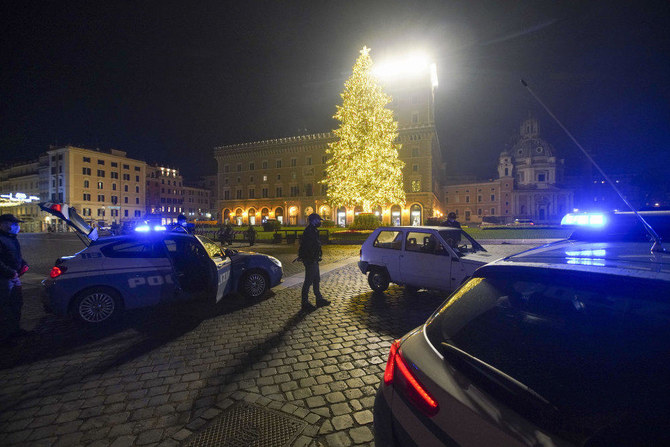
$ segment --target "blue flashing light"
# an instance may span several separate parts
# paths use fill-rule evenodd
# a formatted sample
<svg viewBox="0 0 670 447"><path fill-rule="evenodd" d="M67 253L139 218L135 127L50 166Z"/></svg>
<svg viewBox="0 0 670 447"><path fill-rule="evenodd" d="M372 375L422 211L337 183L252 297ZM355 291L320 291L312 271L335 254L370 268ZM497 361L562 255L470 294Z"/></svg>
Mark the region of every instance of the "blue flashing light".
<svg viewBox="0 0 670 447"><path fill-rule="evenodd" d="M604 214L600 213L569 213L564 216L561 221L561 225L577 226L588 227L595 227L597 228L605 226L607 220Z"/></svg>
<svg viewBox="0 0 670 447"><path fill-rule="evenodd" d="M161 225L157 225L152 229L155 231L166 231L166 227Z"/></svg>
<svg viewBox="0 0 670 447"><path fill-rule="evenodd" d="M147 225L142 225L135 227L135 231L138 232L148 232L150 231L150 227Z"/></svg>

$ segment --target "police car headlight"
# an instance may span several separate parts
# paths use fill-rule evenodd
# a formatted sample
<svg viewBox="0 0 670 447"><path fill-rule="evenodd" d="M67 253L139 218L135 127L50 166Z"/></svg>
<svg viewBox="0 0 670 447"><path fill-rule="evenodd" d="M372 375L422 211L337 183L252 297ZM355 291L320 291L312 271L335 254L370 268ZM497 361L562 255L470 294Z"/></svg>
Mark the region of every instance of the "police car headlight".
<svg viewBox="0 0 670 447"><path fill-rule="evenodd" d="M281 268L282 266L282 264L280 260L274 257L270 256L267 257L276 265Z"/></svg>

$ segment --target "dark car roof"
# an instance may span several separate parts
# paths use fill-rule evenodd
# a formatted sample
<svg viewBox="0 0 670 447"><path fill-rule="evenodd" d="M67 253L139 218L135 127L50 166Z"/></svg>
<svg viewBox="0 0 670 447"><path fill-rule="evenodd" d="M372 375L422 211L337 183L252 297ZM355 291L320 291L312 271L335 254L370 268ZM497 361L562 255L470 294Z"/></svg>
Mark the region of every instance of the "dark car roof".
<svg viewBox="0 0 670 447"><path fill-rule="evenodd" d="M670 254L657 253L651 254L651 244L647 242L589 242L568 240L549 244L519 253L491 263L490 267L514 266L534 268L555 269L614 274L614 275L658 279L670 282ZM487 266L480 268L484 274Z"/></svg>

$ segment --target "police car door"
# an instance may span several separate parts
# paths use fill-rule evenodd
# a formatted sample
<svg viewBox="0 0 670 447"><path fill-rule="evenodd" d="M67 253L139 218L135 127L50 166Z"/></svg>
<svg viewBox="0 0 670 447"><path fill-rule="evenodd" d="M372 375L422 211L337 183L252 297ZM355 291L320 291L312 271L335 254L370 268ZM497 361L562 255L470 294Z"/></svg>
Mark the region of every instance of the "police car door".
<svg viewBox="0 0 670 447"><path fill-rule="evenodd" d="M186 299L194 298L205 299L213 296L216 290L216 269L213 262L200 242L193 236L186 234L178 234L174 233L165 237L164 242L171 261L179 291L177 298Z"/></svg>
<svg viewBox="0 0 670 447"><path fill-rule="evenodd" d="M221 247L217 244L206 237L196 236L203 246L212 260L216 269L216 275L217 281L215 299L216 302L220 301L222 297L230 291L231 284L230 280L232 263L230 258L226 258Z"/></svg>
<svg viewBox="0 0 670 447"><path fill-rule="evenodd" d="M153 238L124 238L105 246L100 251L105 255L104 268L104 273L109 278L109 283L114 285L124 292L125 307L129 309L150 306L173 299L175 294L175 284L171 264L160 241Z"/></svg>

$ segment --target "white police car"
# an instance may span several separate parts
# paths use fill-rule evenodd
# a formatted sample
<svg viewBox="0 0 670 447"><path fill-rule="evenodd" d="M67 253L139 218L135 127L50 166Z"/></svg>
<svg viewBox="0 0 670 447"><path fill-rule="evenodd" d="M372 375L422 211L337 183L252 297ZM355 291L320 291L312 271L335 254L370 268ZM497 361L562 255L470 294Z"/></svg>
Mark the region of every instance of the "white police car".
<svg viewBox="0 0 670 447"><path fill-rule="evenodd" d="M99 324L115 318L125 310L147 307L178 300L201 299L219 302L228 292L237 291L251 298L260 297L270 288L280 283L283 274L281 262L276 258L266 255L225 250L209 239L184 232L168 231L162 226L137 226L133 234L99 238L96 229L91 228L72 208L64 204L40 203L41 209L64 220L86 242L87 248L74 255L59 257L50 273L50 277L42 282L44 288L43 303L46 310L58 315L70 315L84 323Z"/></svg>
<svg viewBox="0 0 670 447"><path fill-rule="evenodd" d="M563 222L580 226L569 239L549 244L498 260L478 269L471 279L454 292L427 322L393 343L375 403L374 421L376 445L469 446L591 446L670 445L670 292L670 254L651 242L643 226L630 215L581 215L568 216ZM670 216L644 216L661 236L668 234Z"/></svg>

